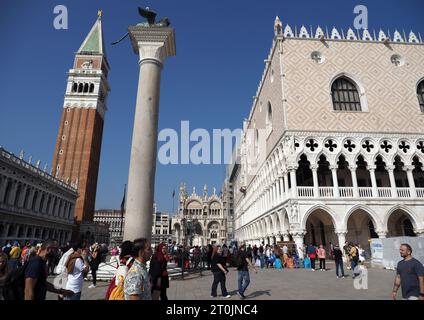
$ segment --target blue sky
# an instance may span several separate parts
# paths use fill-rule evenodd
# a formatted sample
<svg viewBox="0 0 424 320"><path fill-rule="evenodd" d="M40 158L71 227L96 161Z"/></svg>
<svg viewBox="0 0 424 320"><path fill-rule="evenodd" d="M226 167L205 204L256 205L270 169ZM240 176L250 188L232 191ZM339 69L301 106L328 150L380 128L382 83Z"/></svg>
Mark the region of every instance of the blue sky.
<svg viewBox="0 0 424 320"><path fill-rule="evenodd" d="M140 22L136 6L148 6L157 11L159 17L167 16L176 30L177 56L167 59L162 75L159 128L173 128L179 132L181 120L190 120L190 129L205 128L211 132L215 128L240 128L243 120L248 115L272 40L274 16L279 15L284 24L345 28L353 26L354 15L353 8L361 3L368 8L369 29L412 30L424 36L424 0L408 1L340 1L304 1L202 0L158 1L42 0L0 0L0 145L17 155L23 148L26 154L51 166L66 82L66 73L73 63L74 55L95 21L98 9L104 9L103 24L107 55L111 68L109 80L111 86L105 123L97 195L96 208L119 208L124 185L127 181L139 67L128 40L113 48L110 43L120 38L126 31L128 25ZM204 183L219 190L224 178L225 167L221 165L157 165L155 198L160 211L172 211L172 192L182 181L201 190ZM67 5L69 17L69 30L53 29L53 10L56 5Z"/></svg>

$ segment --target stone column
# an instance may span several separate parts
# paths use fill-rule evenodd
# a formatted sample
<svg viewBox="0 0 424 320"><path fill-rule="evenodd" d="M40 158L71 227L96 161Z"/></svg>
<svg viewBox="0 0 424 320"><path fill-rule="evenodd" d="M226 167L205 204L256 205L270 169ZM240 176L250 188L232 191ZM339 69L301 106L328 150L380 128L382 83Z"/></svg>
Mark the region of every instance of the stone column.
<svg viewBox="0 0 424 320"><path fill-rule="evenodd" d="M284 199L287 199L289 196L288 180L288 176L287 172L283 174L284 178Z"/></svg>
<svg viewBox="0 0 424 320"><path fill-rule="evenodd" d="M337 172L338 166L336 165L332 165L331 164L330 169L332 173L333 189L334 198L335 197L337 198L340 197L338 185L338 181Z"/></svg>
<svg viewBox="0 0 424 320"><path fill-rule="evenodd" d="M303 231L299 231L292 233L293 239L296 245L299 258L303 259L304 257L303 247L304 243L304 238L305 232Z"/></svg>
<svg viewBox="0 0 424 320"><path fill-rule="evenodd" d="M389 165L385 167L388 172L390 181L391 193L392 198L396 198L397 196L396 182L395 181L394 172L395 166L393 165Z"/></svg>
<svg viewBox="0 0 424 320"><path fill-rule="evenodd" d="M21 208L25 207L24 206L24 202L26 194L28 187L29 186L25 184L22 190L20 199L18 203L18 207Z"/></svg>
<svg viewBox="0 0 424 320"><path fill-rule="evenodd" d="M348 167L351 173L352 182L353 190L353 195L355 198L359 198L359 192L357 180L357 175L356 173L357 165L352 165Z"/></svg>
<svg viewBox="0 0 424 320"><path fill-rule="evenodd" d="M415 229L414 231L417 237L424 237L424 229Z"/></svg>
<svg viewBox="0 0 424 320"><path fill-rule="evenodd" d="M338 241L340 249L343 250L343 246L345 245L346 239L347 231L343 231L345 230L341 231L337 231L335 232L338 237Z"/></svg>
<svg viewBox="0 0 424 320"><path fill-rule="evenodd" d="M314 197L317 198L319 197L319 187L317 171L318 169L318 165L311 165L310 167L312 172L313 178L313 187Z"/></svg>
<svg viewBox="0 0 424 320"><path fill-rule="evenodd" d="M296 172L296 168L293 168L289 170L290 174L291 188L292 188L291 193L291 194L293 198L297 198L297 189Z"/></svg>
<svg viewBox="0 0 424 320"><path fill-rule="evenodd" d="M174 29L170 28L134 26L129 26L129 32L134 52L139 55L140 74L139 79L134 123L131 152L128 185L126 212L126 220L124 232L124 240L132 240L142 237L150 240L152 235L152 218L154 195L157 148L159 97L161 72L165 58L176 54Z"/></svg>
<svg viewBox="0 0 424 320"><path fill-rule="evenodd" d="M283 178L281 175L279 178L279 187L280 195L279 193L280 204L284 199L284 194L283 190L284 186L282 185L284 185Z"/></svg>
<svg viewBox="0 0 424 320"><path fill-rule="evenodd" d="M289 241L290 239L289 234L283 234L283 241Z"/></svg>
<svg viewBox="0 0 424 320"><path fill-rule="evenodd" d="M410 191L411 198L417 198L417 194L416 190L415 183L412 170L413 171L415 167L411 165L405 166L405 168L407 173L407 177Z"/></svg>
<svg viewBox="0 0 424 320"><path fill-rule="evenodd" d="M372 186L372 194L374 198L377 198L378 196L377 185L375 173L376 166L374 165L368 165L368 169L370 173L371 180Z"/></svg>

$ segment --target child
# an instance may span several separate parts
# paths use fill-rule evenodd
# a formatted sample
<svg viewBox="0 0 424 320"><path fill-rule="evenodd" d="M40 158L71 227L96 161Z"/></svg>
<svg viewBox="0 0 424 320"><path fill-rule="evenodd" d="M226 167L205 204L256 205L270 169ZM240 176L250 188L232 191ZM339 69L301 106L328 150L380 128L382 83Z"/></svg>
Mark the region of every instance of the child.
<svg viewBox="0 0 424 320"><path fill-rule="evenodd" d="M310 256L305 256L304 261L304 268L306 269L310 269L311 267L311 261L309 257Z"/></svg>

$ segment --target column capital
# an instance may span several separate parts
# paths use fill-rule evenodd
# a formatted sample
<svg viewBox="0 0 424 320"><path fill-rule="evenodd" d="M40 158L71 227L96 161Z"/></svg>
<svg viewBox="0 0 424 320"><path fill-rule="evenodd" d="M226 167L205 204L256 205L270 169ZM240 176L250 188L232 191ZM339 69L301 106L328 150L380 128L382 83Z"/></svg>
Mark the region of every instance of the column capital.
<svg viewBox="0 0 424 320"><path fill-rule="evenodd" d="M287 171L291 172L297 170L299 166L297 165L290 165L288 166L287 167Z"/></svg>
<svg viewBox="0 0 424 320"><path fill-rule="evenodd" d="M367 168L369 170L374 170L372 171L376 170L376 165L368 165Z"/></svg>
<svg viewBox="0 0 424 320"><path fill-rule="evenodd" d="M293 232L292 230L290 234L292 235L293 238L303 237L302 238L305 236L306 232L306 230L294 230Z"/></svg>
<svg viewBox="0 0 424 320"><path fill-rule="evenodd" d="M404 167L406 171L411 171L415 169L415 166L411 165L405 165Z"/></svg>
<svg viewBox="0 0 424 320"><path fill-rule="evenodd" d="M348 167L350 171L356 170L358 166L356 165L349 165Z"/></svg>
<svg viewBox="0 0 424 320"><path fill-rule="evenodd" d="M337 230L336 229L335 234L339 236L340 235L347 235L348 231L346 230Z"/></svg>
<svg viewBox="0 0 424 320"><path fill-rule="evenodd" d="M330 170L337 170L338 169L338 165L336 164L330 164L329 167Z"/></svg>
<svg viewBox="0 0 424 320"><path fill-rule="evenodd" d="M393 171L395 168L395 166L393 165L386 165L385 168L387 171Z"/></svg>
<svg viewBox="0 0 424 320"><path fill-rule="evenodd" d="M387 236L388 231L384 230L380 230L376 231L376 232L380 239L381 238L386 238Z"/></svg>
<svg viewBox="0 0 424 320"><path fill-rule="evenodd" d="M310 168L312 171L317 171L319 166L318 164L312 164L311 163Z"/></svg>
<svg viewBox="0 0 424 320"><path fill-rule="evenodd" d="M139 54L140 60L140 64L147 60L162 64L167 57L176 55L175 32L174 28L162 27L148 27L138 25L134 26L130 26L128 29L133 49L136 54Z"/></svg>
<svg viewBox="0 0 424 320"><path fill-rule="evenodd" d="M415 229L414 231L417 236L420 237L424 237L424 229Z"/></svg>

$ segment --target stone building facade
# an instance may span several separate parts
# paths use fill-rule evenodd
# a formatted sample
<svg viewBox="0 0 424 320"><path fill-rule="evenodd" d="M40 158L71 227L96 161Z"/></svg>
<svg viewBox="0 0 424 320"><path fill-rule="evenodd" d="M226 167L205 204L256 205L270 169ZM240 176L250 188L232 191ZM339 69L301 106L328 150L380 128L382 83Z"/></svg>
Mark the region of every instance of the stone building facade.
<svg viewBox="0 0 424 320"><path fill-rule="evenodd" d="M203 195L199 196L196 192L194 187L190 195L186 192L186 188L185 184L181 184L179 191L179 210L177 215L172 217L171 223L172 227L172 239L179 244L194 245L204 246L208 244L222 244L227 242L227 218L224 214L224 208L222 198L217 195L214 187L212 196L208 194L207 186L205 185L203 191Z"/></svg>
<svg viewBox="0 0 424 320"><path fill-rule="evenodd" d="M170 224L171 222L169 214L161 212L155 212L154 218L153 222L152 237L151 241L153 245L156 245L160 243L168 243L172 238Z"/></svg>
<svg viewBox="0 0 424 320"><path fill-rule="evenodd" d="M371 34L368 30L361 32L316 29L311 31L303 27L294 32L288 25L284 27L277 16L275 23L275 36L248 119L244 122L242 141L240 147L240 169L234 182L236 239L249 243L274 243L281 240L294 240L300 248L305 242L326 245L330 242L344 244L345 240L359 243L368 250L370 238L409 235L424 236L424 176L423 172L424 154L424 43L412 32L405 36L396 31L391 35L381 32Z"/></svg>
<svg viewBox="0 0 424 320"><path fill-rule="evenodd" d="M27 241L40 242L46 239L57 239L61 245L70 240L74 221L74 213L77 196L77 186L55 178L40 167L39 161L34 165L27 161L23 160L23 153L18 157L0 147L0 245L4 245L8 241L18 241L22 244Z"/></svg>
<svg viewBox="0 0 424 320"><path fill-rule="evenodd" d="M109 227L109 231L108 231L110 242L118 244L122 243L124 226L125 220L125 212L121 216L121 210L115 209L98 209L100 210L95 210L93 222L107 224Z"/></svg>

